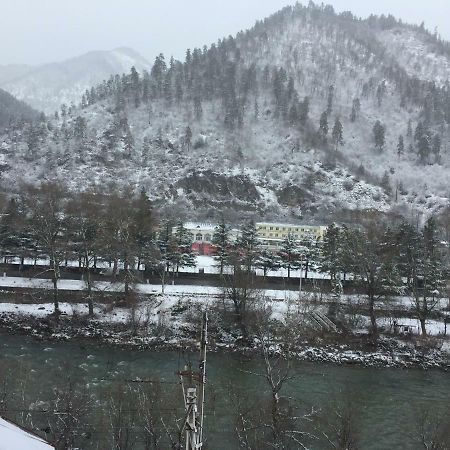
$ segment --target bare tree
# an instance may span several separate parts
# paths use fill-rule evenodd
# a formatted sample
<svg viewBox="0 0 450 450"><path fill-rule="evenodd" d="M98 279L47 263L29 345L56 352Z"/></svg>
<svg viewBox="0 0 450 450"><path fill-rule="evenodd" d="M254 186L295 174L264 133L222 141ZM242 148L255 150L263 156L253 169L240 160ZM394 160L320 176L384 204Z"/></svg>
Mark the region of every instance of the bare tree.
<svg viewBox="0 0 450 450"><path fill-rule="evenodd" d="M90 316L94 315L92 269L95 263L99 248L99 241L100 213L101 209L99 200L97 195L91 192L73 195L67 206L68 224L72 241L74 253L79 256L84 275L86 286L88 307Z"/></svg>
<svg viewBox="0 0 450 450"><path fill-rule="evenodd" d="M59 313L59 301L58 282L60 278L60 266L64 258L66 247L66 241L64 236L66 229L66 224L64 212L65 204L65 197L63 188L59 185L55 183L43 183L38 187L27 187L21 199L26 212L30 231L34 236L43 253L49 257L50 263L50 271L52 275L53 291L53 300L55 313Z"/></svg>
<svg viewBox="0 0 450 450"><path fill-rule="evenodd" d="M399 287L401 283L395 262L394 246L389 245L390 231L380 227L380 225L372 221L367 224L365 230L351 230L347 228L344 229L344 259L353 273L356 279L364 288L366 292L371 323L371 329L372 335L376 337L378 334L378 328L375 313L375 305L377 301L395 288Z"/></svg>
<svg viewBox="0 0 450 450"><path fill-rule="evenodd" d="M229 275L223 275L224 282L223 295L224 301L231 303L234 317L233 320L238 326L244 339L248 339L249 335L249 323L257 305L260 299L260 294L254 287L252 273L241 266L241 261L238 252L232 252L229 257L229 263L233 268L233 273Z"/></svg>
<svg viewBox="0 0 450 450"><path fill-rule="evenodd" d="M269 399L260 399L257 405L245 398L238 403L236 430L241 448L252 449L279 449L288 450L309 448L309 443L317 439L311 426L316 413L314 409L307 411L302 411L291 398L284 396L282 392L288 382L294 378L291 362L291 347L296 332L289 327L278 324L277 336L276 340L270 330L270 312L262 309L256 320L261 351L264 364L264 373L248 372L264 379L269 391ZM276 355L272 350L275 346L277 350Z"/></svg>
<svg viewBox="0 0 450 450"><path fill-rule="evenodd" d="M354 401L351 400L351 393L346 393L345 398L334 403L329 408L325 408L318 417L318 435L324 439L324 447L339 450L358 450L360 447L360 435L359 431L360 427L358 421L358 408Z"/></svg>
<svg viewBox="0 0 450 450"><path fill-rule="evenodd" d="M417 416L417 423L415 441L425 450L450 450L450 421L449 417L450 409L447 408L446 413L440 414L434 411L428 410L419 412Z"/></svg>

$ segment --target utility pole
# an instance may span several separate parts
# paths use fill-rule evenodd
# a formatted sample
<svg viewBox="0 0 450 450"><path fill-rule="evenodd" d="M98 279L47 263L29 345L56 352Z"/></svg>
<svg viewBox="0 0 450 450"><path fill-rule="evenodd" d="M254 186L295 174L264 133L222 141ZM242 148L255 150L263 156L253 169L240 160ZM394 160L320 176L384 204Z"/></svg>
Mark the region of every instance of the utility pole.
<svg viewBox="0 0 450 450"><path fill-rule="evenodd" d="M302 274L303 268L303 253L301 253L300 264L299 273L300 271L299 278L299 301L301 300L302 286L302 282L303 272Z"/></svg>
<svg viewBox="0 0 450 450"><path fill-rule="evenodd" d="M203 314L200 349L199 372L194 372L190 363L186 366L184 371L177 373L180 377L184 399L186 415L182 431L185 431L185 450L197 450L203 448L204 413L205 399L206 371L207 335L207 324L208 320L206 310Z"/></svg>
<svg viewBox="0 0 450 450"><path fill-rule="evenodd" d="M200 346L200 360L199 364L200 380L200 394L199 399L200 411L199 413L200 441L203 445L204 416L205 398L206 376L206 366L207 340L207 330L208 318L206 309L203 314L202 325L201 341Z"/></svg>

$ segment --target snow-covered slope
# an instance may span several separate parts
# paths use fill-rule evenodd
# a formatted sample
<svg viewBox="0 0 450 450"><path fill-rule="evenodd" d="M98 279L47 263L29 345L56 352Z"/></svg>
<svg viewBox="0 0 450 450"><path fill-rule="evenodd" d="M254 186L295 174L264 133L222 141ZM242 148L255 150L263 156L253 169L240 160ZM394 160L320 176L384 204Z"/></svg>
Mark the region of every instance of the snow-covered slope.
<svg viewBox="0 0 450 450"><path fill-rule="evenodd" d="M185 62L157 60L151 75L114 77L99 85L83 107L77 107L44 124L23 130L23 138L15 142L10 135L4 137L0 150L4 162L1 183L11 189L16 186L19 175L33 182L45 179L59 179L75 190L114 183L142 189L161 204L177 205L192 214L212 215L218 210L257 212L263 217L292 219L300 216L320 219L337 211L388 210L409 214L414 210L428 213L448 205L450 194L450 86L444 81L448 74L450 47L419 28L402 24L391 18L357 19L347 13L338 15L329 7L315 6L303 7L299 5L283 10L233 38L226 38L206 49L190 51ZM377 120L385 128L385 142L377 149L373 130ZM335 143L332 134L336 119L343 125L343 142ZM326 115L328 126L319 128L320 118ZM403 150L398 151L399 135L403 138ZM422 69L415 62L425 59Z"/></svg>
<svg viewBox="0 0 450 450"><path fill-rule="evenodd" d="M0 131L2 131L4 127L7 127L11 121L15 121L19 120L30 121L38 117L38 112L34 110L28 105L23 102L16 99L10 94L4 90L0 89Z"/></svg>
<svg viewBox="0 0 450 450"><path fill-rule="evenodd" d="M17 64L12 64L8 65L0 65L0 85L3 85L8 82L23 76L30 72L34 69L33 66Z"/></svg>
<svg viewBox="0 0 450 450"><path fill-rule="evenodd" d="M88 89L115 74L121 74L129 71L133 65L139 71L148 70L151 66L143 57L133 50L128 48L119 48L111 51L96 51L61 62L48 64L32 68L20 66L16 67L6 66L0 67L0 87L9 92L17 98L26 102L35 108L51 114L60 108L61 104L78 103L83 93Z"/></svg>
<svg viewBox="0 0 450 450"><path fill-rule="evenodd" d="M436 53L426 41L423 34L408 28L397 26L395 28L387 30L383 30L377 33L377 37L385 47L388 53L400 63L405 69L410 76L436 83L439 85L443 85L450 80L450 61L447 55Z"/></svg>

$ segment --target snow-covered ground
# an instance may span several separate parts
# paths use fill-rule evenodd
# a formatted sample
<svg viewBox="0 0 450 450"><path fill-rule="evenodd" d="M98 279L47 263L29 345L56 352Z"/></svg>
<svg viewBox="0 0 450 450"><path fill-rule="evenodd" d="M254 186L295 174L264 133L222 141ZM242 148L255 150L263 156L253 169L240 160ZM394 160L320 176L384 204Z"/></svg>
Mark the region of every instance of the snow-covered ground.
<svg viewBox="0 0 450 450"><path fill-rule="evenodd" d="M36 436L31 434L8 421L0 418L0 450L54 450L54 447L47 443L43 440Z"/></svg>
<svg viewBox="0 0 450 450"><path fill-rule="evenodd" d="M157 323L161 318L160 314L165 314L171 318L172 308L176 305L208 307L212 306L223 292L223 288L208 286L176 285L166 285L163 294L161 285L147 284L139 284L134 286L135 292L142 294L152 294L156 297L141 301L133 311L129 308L119 307L110 308L104 305L96 305L94 310L97 321L109 323L127 323L133 314L141 319L145 316L148 323ZM327 303L332 300L328 296L324 295L319 303L313 293L302 293L302 300L299 302L299 292L295 291L266 289L258 291L260 302L271 310L272 318L283 321L288 311L301 311L305 313L312 311L327 313ZM5 302L0 304L0 313L41 318L45 317L53 312L54 308L53 303L22 304ZM2 277L0 281L0 287L12 288L17 287L42 289L52 289L51 280L8 277ZM393 315L378 317L379 325L388 330L392 329L394 320L400 325L411 326L414 334L420 334L420 326L417 320L412 318L397 318ZM386 311L393 310L412 311L413 304L411 298L405 297L394 297L387 302L380 302L376 305L376 309ZM69 316L86 314L86 305L69 303L62 301L59 307L61 312ZM60 280L59 287L60 291L80 291L85 290L85 282L78 280ZM124 283L97 282L94 287L94 291L113 292L124 292ZM444 321L430 320L426 322L429 335L444 335ZM364 296L354 295L342 295L339 301L343 305L356 305L364 303ZM360 327L367 328L370 324L367 316L357 315L352 318L357 318ZM448 307L448 299L441 299L440 310Z"/></svg>
<svg viewBox="0 0 450 450"><path fill-rule="evenodd" d="M206 274L219 274L220 270L214 258L210 256L196 255L196 267L180 267L178 272L187 273L200 273L201 271ZM35 260L30 258L24 258L24 265L31 265L48 266L50 261L46 258L39 258ZM277 270L272 270L267 272L266 277L282 277L287 278L288 274L287 269L279 269ZM329 274L308 270L308 278L313 279L329 279ZM99 260L96 265L98 269L110 269L110 266L108 262ZM67 260L67 267L75 268L79 268L79 262L75 260ZM8 258L7 262L11 264L20 264L20 258ZM300 274L300 270L291 270L291 278L298 278ZM256 269L257 276L263 276L263 269ZM224 273L230 273L230 268L225 268ZM123 264L119 263L117 268L122 269L123 268ZM303 277L306 275L304 269L302 272Z"/></svg>

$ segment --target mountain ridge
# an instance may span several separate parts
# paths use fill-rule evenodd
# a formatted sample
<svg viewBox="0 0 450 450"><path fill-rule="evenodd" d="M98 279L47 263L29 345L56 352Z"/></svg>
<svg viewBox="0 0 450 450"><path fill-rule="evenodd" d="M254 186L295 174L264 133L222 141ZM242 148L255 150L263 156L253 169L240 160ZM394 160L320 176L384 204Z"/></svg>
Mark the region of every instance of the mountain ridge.
<svg viewBox="0 0 450 450"><path fill-rule="evenodd" d="M43 178L63 180L75 189L85 189L88 185L106 186L110 183L130 184L136 189L145 189L155 201L209 217L219 209L251 211L263 217L324 217L341 210L371 210L429 214L448 205L450 180L449 134L450 112L450 94L446 77L450 52L448 44L419 27L403 24L388 15L360 20L348 13L336 14L331 7L312 5L288 7L243 32L205 48L188 51L184 62L158 57L149 73L116 75L85 94L81 103L50 122L36 149L20 144L21 151L13 155L20 167L38 154L47 154L47 163L32 169L25 165L30 181ZM11 143L6 139L3 146L6 159L11 158ZM399 41L387 50L386 41L389 32ZM426 58L425 70L417 65L425 55L432 57L435 67ZM14 168L3 176L13 182ZM341 134L333 132L340 122ZM399 149L400 135L404 146Z"/></svg>
<svg viewBox="0 0 450 450"><path fill-rule="evenodd" d="M35 66L0 66L0 87L9 92L19 99L25 101L36 108L50 114L59 109L62 103L70 104L78 102L85 90L101 82L113 74L129 71L132 66L136 67L140 72L151 67L147 60L134 50L126 47L120 47L110 51L93 51L61 61Z"/></svg>

